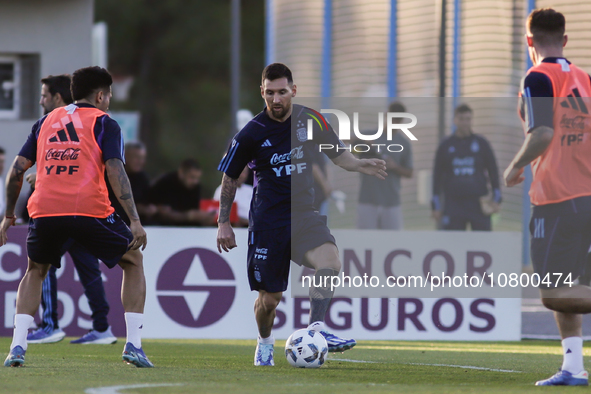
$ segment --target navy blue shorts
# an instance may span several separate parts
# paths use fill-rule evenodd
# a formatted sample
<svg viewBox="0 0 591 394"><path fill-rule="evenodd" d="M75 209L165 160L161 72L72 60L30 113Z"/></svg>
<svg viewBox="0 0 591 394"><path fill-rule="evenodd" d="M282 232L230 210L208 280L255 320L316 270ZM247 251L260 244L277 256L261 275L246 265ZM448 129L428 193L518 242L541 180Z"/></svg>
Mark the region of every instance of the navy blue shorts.
<svg viewBox="0 0 591 394"><path fill-rule="evenodd" d="M31 218L29 222L29 228L27 240L28 257L36 263L53 265L58 268L61 266L61 258L65 246L70 240L74 240L84 247L91 254L103 261L109 268L113 268L127 251L133 237L129 228L117 214L115 213L104 219L82 216L68 216Z"/></svg>
<svg viewBox="0 0 591 394"><path fill-rule="evenodd" d="M491 217L484 214L480 205L480 197L464 199L450 199L445 201L445 207L442 219L442 230L460 230L464 231L467 229L467 225L470 224L471 231L491 231Z"/></svg>
<svg viewBox="0 0 591 394"><path fill-rule="evenodd" d="M573 281L584 274L587 254L591 245L591 196L587 196L554 204L534 206L530 223L531 245L531 256L534 270L540 277L543 282L550 282L550 286L541 282L540 287L545 289L564 286L566 280Z"/></svg>
<svg viewBox="0 0 591 394"><path fill-rule="evenodd" d="M248 264L248 277L251 290L263 290L271 293L282 292L287 289L289 276L290 262L292 260L299 265L307 265L304 256L306 252L326 243L336 244L335 240L327 226L327 218L318 214L318 211L292 214L292 225L273 229L257 231L249 231Z"/></svg>

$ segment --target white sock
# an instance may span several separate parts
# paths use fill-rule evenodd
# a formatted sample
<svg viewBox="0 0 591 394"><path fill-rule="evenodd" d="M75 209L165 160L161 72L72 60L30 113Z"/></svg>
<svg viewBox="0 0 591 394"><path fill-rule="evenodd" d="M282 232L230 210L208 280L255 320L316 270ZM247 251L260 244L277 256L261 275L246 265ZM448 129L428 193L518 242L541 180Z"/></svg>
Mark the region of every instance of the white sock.
<svg viewBox="0 0 591 394"><path fill-rule="evenodd" d="M268 336L270 337L265 338L261 338L259 334L258 338L258 342L261 344L270 344L274 345L275 341L273 335Z"/></svg>
<svg viewBox="0 0 591 394"><path fill-rule="evenodd" d="M318 321L310 324L307 328L307 330L317 331L318 332L323 331L325 330L325 326L324 322L320 321Z"/></svg>
<svg viewBox="0 0 591 394"><path fill-rule="evenodd" d="M563 354L563 359L562 370L570 372L573 374L577 374L584 369L583 362L583 357L582 353L583 345L583 341L582 337L569 337L562 340Z"/></svg>
<svg viewBox="0 0 591 394"><path fill-rule="evenodd" d="M125 319L126 323L127 337L126 342L130 342L135 347L140 350L141 346L141 334L143 327L143 313L125 312Z"/></svg>
<svg viewBox="0 0 591 394"><path fill-rule="evenodd" d="M16 314L14 320L15 325L13 335L13 340L10 347L11 351L15 346L21 346L25 350L27 350L27 339L28 330L34 320L33 316L25 314Z"/></svg>

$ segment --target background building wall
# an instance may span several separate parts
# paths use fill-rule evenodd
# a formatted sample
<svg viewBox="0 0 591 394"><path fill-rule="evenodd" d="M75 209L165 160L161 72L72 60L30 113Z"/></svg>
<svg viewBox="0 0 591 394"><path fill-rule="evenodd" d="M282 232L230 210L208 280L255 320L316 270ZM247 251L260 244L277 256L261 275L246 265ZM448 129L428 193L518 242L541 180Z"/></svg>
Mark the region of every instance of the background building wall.
<svg viewBox="0 0 591 394"><path fill-rule="evenodd" d="M0 143L7 151L7 165L11 162L24 142L34 122L43 113L39 105L40 78L53 74L71 73L81 67L89 66L91 62L91 33L94 21L94 0L54 0L50 1L36 0L0 0L0 56L15 56L21 59L36 59L37 65L30 74L21 82L28 84L36 93L25 99L34 100L26 105L32 109L29 114L24 114L17 119L0 119Z"/></svg>
<svg viewBox="0 0 591 394"><path fill-rule="evenodd" d="M523 141L523 131L516 110L520 82L526 70L525 28L527 0L497 0L493 1L459 0L460 57L459 69L453 70L455 1L447 0L446 17L446 96L451 98L454 75L459 75L459 98L446 99L446 135L452 134L452 113L454 105L466 102L474 108L474 131L485 136L491 142L501 175ZM430 205L418 202L419 193L429 188L429 177L438 143L437 112L433 102L421 104L420 97L436 97L439 92L439 34L441 15L441 0L397 0L397 100L410 103L409 112L422 113L417 126L419 141L412 143L415 173L413 179L403 179L402 198L406 229L427 229L435 227L430 216ZM332 2L332 58L331 77L332 97L386 97L388 82L388 41L392 0L343 0ZM307 97L320 96L324 1L306 1L295 4L286 0L273 0L275 7L276 60L293 66L299 96ZM536 8L551 6L566 15L569 41L565 51L567 57L581 67L591 70L591 54L587 47L591 34L586 24L591 14L591 3L580 0L538 1ZM502 188L504 200L501 213L492 219L496 230L521 230L523 188ZM331 208L331 226L353 227L359 181L334 167L332 177L335 188L346 191L348 210L343 216ZM378 125L370 123L363 124L369 129ZM385 106L374 111L385 111ZM425 106L432 109L425 113Z"/></svg>

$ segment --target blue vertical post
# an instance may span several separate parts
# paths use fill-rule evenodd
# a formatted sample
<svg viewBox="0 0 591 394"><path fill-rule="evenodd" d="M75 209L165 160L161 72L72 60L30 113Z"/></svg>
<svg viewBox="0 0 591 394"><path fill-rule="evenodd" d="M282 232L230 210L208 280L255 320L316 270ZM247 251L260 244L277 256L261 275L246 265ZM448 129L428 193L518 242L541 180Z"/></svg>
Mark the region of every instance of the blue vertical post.
<svg viewBox="0 0 591 394"><path fill-rule="evenodd" d="M275 62L275 50L276 46L275 37L275 0L266 0L265 15L265 61L266 65L270 64Z"/></svg>
<svg viewBox="0 0 591 394"><path fill-rule="evenodd" d="M397 96L397 0L391 0L389 41L388 52L388 66L387 70L388 86L388 97L393 98Z"/></svg>
<svg viewBox="0 0 591 394"><path fill-rule="evenodd" d="M531 204L529 196L529 192L533 178L530 164L524 168L524 175L525 179L523 183L522 208L522 261L523 265L529 265L530 261L530 248L529 227ZM528 16L536 7L536 0L528 0L527 9ZM533 66L526 45L526 71Z"/></svg>
<svg viewBox="0 0 591 394"><path fill-rule="evenodd" d="M324 0L323 36L322 47L321 85L321 97L325 98L327 99L322 100L322 104L323 108L328 108L330 101L328 98L332 95L332 21L332 0Z"/></svg>
<svg viewBox="0 0 591 394"><path fill-rule="evenodd" d="M230 135L232 136L238 132L237 125L237 114L240 104L240 68L241 46L240 34L241 30L241 0L231 0L231 52L230 56L231 86L231 101L230 105L231 115L231 128Z"/></svg>
<svg viewBox="0 0 591 394"><path fill-rule="evenodd" d="M458 99L461 94L460 80L461 54L460 50L461 36L461 0L454 0L454 21L453 44L453 69L452 86L453 106L454 110L458 104Z"/></svg>

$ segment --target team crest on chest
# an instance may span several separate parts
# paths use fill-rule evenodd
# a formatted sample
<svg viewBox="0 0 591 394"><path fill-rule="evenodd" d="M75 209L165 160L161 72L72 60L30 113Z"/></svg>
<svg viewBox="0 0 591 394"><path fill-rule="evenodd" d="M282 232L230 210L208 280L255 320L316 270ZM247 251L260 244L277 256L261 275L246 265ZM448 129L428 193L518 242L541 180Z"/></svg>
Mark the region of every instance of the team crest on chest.
<svg viewBox="0 0 591 394"><path fill-rule="evenodd" d="M307 141L307 129L305 128L299 128L298 130L297 128L296 135L297 137L300 142L304 142Z"/></svg>

